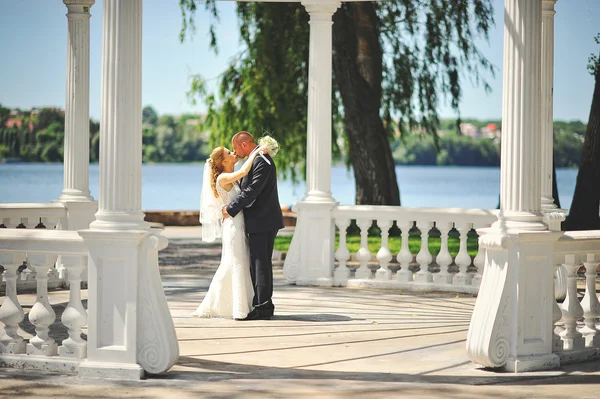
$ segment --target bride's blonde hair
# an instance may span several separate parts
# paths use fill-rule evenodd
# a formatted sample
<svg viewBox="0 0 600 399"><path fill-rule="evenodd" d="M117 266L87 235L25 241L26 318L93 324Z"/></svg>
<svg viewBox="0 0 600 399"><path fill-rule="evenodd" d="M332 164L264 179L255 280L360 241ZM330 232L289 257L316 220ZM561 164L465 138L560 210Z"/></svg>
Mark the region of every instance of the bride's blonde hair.
<svg viewBox="0 0 600 399"><path fill-rule="evenodd" d="M223 165L223 161L225 157L225 153L224 152L225 148L221 146L214 149L211 153L209 159L209 163L211 167L211 186L214 195L217 199L219 196L216 186L216 182L218 177L224 170Z"/></svg>

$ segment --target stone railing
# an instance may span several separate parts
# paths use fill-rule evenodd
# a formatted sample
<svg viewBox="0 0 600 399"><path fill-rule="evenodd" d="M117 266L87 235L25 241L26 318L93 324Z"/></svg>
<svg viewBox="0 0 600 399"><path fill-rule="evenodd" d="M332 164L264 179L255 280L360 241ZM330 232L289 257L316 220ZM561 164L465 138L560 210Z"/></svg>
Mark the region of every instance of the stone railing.
<svg viewBox="0 0 600 399"><path fill-rule="evenodd" d="M0 263L5 268L6 293L0 311L0 321L4 324L2 337L0 339L0 362L2 366L22 368L38 368L66 373L76 372L80 363L87 355L87 342L82 337L82 329L87 325L87 313L82 303L81 292L81 277L85 267L88 253L85 243L76 231L58 231L19 229L1 229L0 234ZM18 270L27 257L29 267L34 270L37 296L28 313L28 320L32 330L22 329L33 336L27 341L19 333L20 323L25 319L25 313L19 301L17 280L19 277ZM60 325L56 328L56 315L48 294L48 275L53 272L58 256L62 257L62 265L67 269L70 288L68 302L64 308L60 317ZM69 334L60 342L49 334L51 324L54 332L65 331Z"/></svg>
<svg viewBox="0 0 600 399"><path fill-rule="evenodd" d="M56 202L49 203L0 203L0 228L63 230L77 230L87 228L92 220L97 209L97 202L93 201L81 202ZM49 274L48 288L68 287L67 269L63 266L60 255L54 273ZM23 267L19 269L20 273L17 283L20 290L27 290L35 288L35 282L31 279L35 274L31 267L24 268L28 265L26 260ZM87 268L85 268L82 277L83 286L87 285ZM0 293L4 291L5 286L0 286Z"/></svg>
<svg viewBox="0 0 600 399"><path fill-rule="evenodd" d="M414 208L383 206L339 206L333 209L333 218L339 234L339 243L335 252L335 259L339 262L334 272L334 285L343 286L372 286L376 287L432 291L430 290L476 293L480 285L484 256L482 251L472 258L467 251L468 234L475 229L491 225L497 218L497 210L450 208ZM347 244L347 236L346 232L353 220L360 231L360 248L354 253L350 253ZM370 252L368 244L368 231L375 223L380 230L381 245L375 253ZM397 253L391 253L389 246L389 230L395 224L400 230L401 247ZM414 232L420 235L420 248L415 255L409 248L409 236L414 236ZM429 248L430 237L440 241L439 253L432 255ZM449 250L449 240L458 240L458 251Z"/></svg>
<svg viewBox="0 0 600 399"><path fill-rule="evenodd" d="M156 231L136 231L139 243L134 262L124 263L123 250L117 249L117 262L105 257L106 253L99 254L87 241L96 232L92 230L70 231L35 229L0 229L0 263L4 268L6 291L0 310L0 367L34 369L89 376L107 376L125 379L138 379L146 372L157 374L168 370L178 358L178 344L173 323L162 287L158 266L158 251L167 247L168 241ZM18 284L19 270L26 258L35 273L36 295L20 295ZM59 257L67 271L69 291L59 290L48 293L48 275L53 273ZM81 275L89 268L93 271L89 289L83 292L90 300L82 301ZM125 276L136 284L134 291L118 289ZM109 239L118 247L125 233L111 232ZM89 261L91 254L95 255L94 262ZM119 313L117 318L109 312ZM107 352L116 351L117 355Z"/></svg>
<svg viewBox="0 0 600 399"><path fill-rule="evenodd" d="M67 207L62 203L0 203L0 228L63 230L62 226L67 226ZM20 291L28 291L35 290L36 286L34 268L29 265L26 258L23 263L17 270L17 286ZM57 268L53 266L52 270L48 275L48 279L47 284L50 289L61 287L66 285L66 272L60 261ZM0 293L5 293L6 285L4 280L0 288Z"/></svg>
<svg viewBox="0 0 600 399"><path fill-rule="evenodd" d="M0 227L11 228L30 228L63 229L59 226L66 224L67 214L67 207L62 203L0 203Z"/></svg>
<svg viewBox="0 0 600 399"><path fill-rule="evenodd" d="M561 305L554 303L553 311L555 326L553 340L553 350L560 358L560 363L563 364L600 358L600 332L597 328L596 322L600 316L600 304L597 291L597 275L600 262L600 231L579 231L567 232L555 243L555 268L564 267L567 278L565 301ZM585 292L583 299L579 300L577 278L585 270ZM579 287L580 291L584 287Z"/></svg>

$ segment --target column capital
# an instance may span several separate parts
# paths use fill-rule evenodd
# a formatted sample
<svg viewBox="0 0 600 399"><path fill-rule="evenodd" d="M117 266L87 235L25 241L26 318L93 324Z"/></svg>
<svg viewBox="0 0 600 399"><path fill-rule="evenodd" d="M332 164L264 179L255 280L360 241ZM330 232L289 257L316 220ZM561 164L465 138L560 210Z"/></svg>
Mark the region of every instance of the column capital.
<svg viewBox="0 0 600 399"><path fill-rule="evenodd" d="M341 1L337 0L304 0L302 4L310 15L311 17L311 22L313 21L330 22L332 17L332 16L341 5Z"/></svg>
<svg viewBox="0 0 600 399"><path fill-rule="evenodd" d="M542 3L542 12L544 16L547 16L556 14L555 10L554 9L554 5L556 4L557 0L543 0Z"/></svg>
<svg viewBox="0 0 600 399"><path fill-rule="evenodd" d="M67 17L90 17L89 10L95 3L95 0L63 0L63 2L68 9Z"/></svg>

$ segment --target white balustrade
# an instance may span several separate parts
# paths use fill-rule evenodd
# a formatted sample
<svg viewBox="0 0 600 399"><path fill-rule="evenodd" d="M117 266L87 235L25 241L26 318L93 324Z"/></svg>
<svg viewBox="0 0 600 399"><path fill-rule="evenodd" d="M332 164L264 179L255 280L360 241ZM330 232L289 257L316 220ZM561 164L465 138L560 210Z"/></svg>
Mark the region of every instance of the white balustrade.
<svg viewBox="0 0 600 399"><path fill-rule="evenodd" d="M368 267L368 263L371 258L371 253L368 248L368 230L371 225L372 221L369 219L358 219L357 224L361 231L360 232L361 239L360 243L360 247L358 251L356 256L360 263L359 267L356 271L355 275L357 279L367 279L371 277L371 271Z"/></svg>
<svg viewBox="0 0 600 399"><path fill-rule="evenodd" d="M564 329L563 324L561 321L562 317L562 313L561 308L555 300L551 302L553 302L553 323L555 327L553 331L552 342L553 352L562 351L563 345L560 335ZM555 265L555 274L554 278L556 279L557 271L559 267L562 268L562 265ZM558 286L555 283L554 288L555 292ZM556 298L556 292L554 294L554 298Z"/></svg>
<svg viewBox="0 0 600 399"><path fill-rule="evenodd" d="M478 289L480 287L483 275L485 263L485 249L479 246L477 254L473 260L473 264L477 269L477 270L473 277L472 281L472 285ZM474 224L475 229L486 227L484 225L478 224Z"/></svg>
<svg viewBox="0 0 600 399"><path fill-rule="evenodd" d="M562 305L562 318L565 330L561 332L561 337L563 341L563 350L572 350L583 349L585 342L583 336L577 329L577 321L583 316L584 312L577 296L577 272L581 265L577 260L575 254L567 254L563 266L567 273L567 295Z"/></svg>
<svg viewBox="0 0 600 399"><path fill-rule="evenodd" d="M412 262L413 256L409 248L409 230L412 225L413 221L400 221L399 226L401 229L401 248L397 256L397 259L400 264L401 268L397 272L396 276L396 280L400 282L408 282L413 281L413 273L409 269L410 263Z"/></svg>
<svg viewBox="0 0 600 399"><path fill-rule="evenodd" d="M6 293L0 311L0 320L4 325L4 332L0 340L0 358L4 364L30 368L41 368L47 370L73 372L86 357L86 341L82 338L81 333L87 322L86 312L82 304L80 284L82 271L87 267L87 249L83 240L76 231L69 231L38 229L0 229L0 262L5 268ZM69 337L63 341L59 348L56 340L55 331L49 327L56 325L56 315L48 290L48 275L55 272L54 265L59 255L62 255L63 264L67 269L70 282L69 302L62 314L61 322L68 331ZM36 290L36 299L27 316L21 307L17 294L17 271L25 259L25 253L31 269L35 270ZM35 335L27 342L17 332L20 324L26 316L35 329ZM44 363L46 357L61 360Z"/></svg>
<svg viewBox="0 0 600 399"><path fill-rule="evenodd" d="M600 349L600 341L597 323L600 312L600 305L597 295L596 285L597 277L597 269L600 262L600 230L594 231L575 231L565 232L555 245L554 252L555 269L560 270L555 273L556 277L562 272L565 276L566 284L562 288L560 284L555 284L555 289L565 289L565 298L560 307L563 316L555 325L554 332L560 335L562 342L556 344L554 350L561 359L561 364L585 361L598 356ZM581 266L585 267L585 294L580 302L577 290L577 281L580 277Z"/></svg>
<svg viewBox="0 0 600 399"><path fill-rule="evenodd" d="M379 261L380 267L376 272L376 277L378 280L382 280L386 281L391 279L392 273L388 266L393 257L391 252L389 249L389 230L392 226L392 221L387 219L379 220L378 219L377 223L381 230L381 246L376 256L377 260Z"/></svg>
<svg viewBox="0 0 600 399"><path fill-rule="evenodd" d="M0 203L0 224L2 224L7 228L16 228L21 225L25 228L36 228L41 222L47 230L54 229L67 219L67 209L65 205L61 203Z"/></svg>
<svg viewBox="0 0 600 399"><path fill-rule="evenodd" d="M37 290L37 296L36 301L29 313L29 320L35 327L36 336L30 339L27 349L27 353L31 355L41 355L52 356L57 354L57 345L54 339L49 336L49 326L55 322L56 315L52 307L49 302L47 286L48 274L49 269L53 267L57 259L57 255L30 254L28 257L29 262L36 272Z"/></svg>
<svg viewBox="0 0 600 399"><path fill-rule="evenodd" d="M376 287L423 290L440 290L476 293L479 287L480 277L477 284L471 284L472 274L467 272L467 268L471 263L471 257L467 250L467 234L473 226L481 227L490 226L497 218L497 210L462 209L454 208L411 208L387 206L340 206L334 207L332 214L334 222L339 230L339 243L335 253L335 259L339 262L334 272L335 285L367 285ZM353 254L348 248L346 229L350 224L354 220L360 231L360 248ZM381 232L381 246L374 255L368 248L368 231L374 219ZM440 234L440 250L434 260L441 269L433 274L430 269L434 258L429 249L432 244L429 239L434 225ZM421 243L417 254L411 253L409 245L409 232L414 225L421 231ZM460 248L454 259L450 243L454 238L450 234L455 225L460 232ZM390 236L390 227L395 223L400 230L401 237ZM478 268L483 267L483 253L478 253L473 263ZM454 262L459 266L458 280L449 271ZM369 265L370 262L378 264L374 280ZM414 274L410 268L414 260L419 266L418 272ZM349 270L356 267L357 262L359 265L353 277L349 277ZM396 248L400 238L400 248L396 254ZM477 270L477 275L481 276L481 270Z"/></svg>
<svg viewBox="0 0 600 399"><path fill-rule="evenodd" d="M3 276L6 286L6 294L0 310L0 320L4 325L4 332L0 340L0 352L3 353L17 354L25 352L25 343L23 339L17 332L19 323L24 319L24 312L19 302L17 295L17 269L23 262L25 258L25 253L0 253L0 263L5 269Z"/></svg>
<svg viewBox="0 0 600 399"><path fill-rule="evenodd" d="M586 261L584 262L586 281L586 288L584 297L581 302L585 326L580 331L585 339L585 347L598 347L600 343L600 335L595 323L600 315L600 303L597 296L596 289L597 268L600 262L597 259L597 255L591 253L586 255Z"/></svg>
<svg viewBox="0 0 600 399"><path fill-rule="evenodd" d="M467 268L471 263L471 259L468 253L467 245L468 233L472 227L472 223L463 222L457 224L457 229L460 234L460 244L459 251L456 257L455 262L459 267L459 271L454 277L454 284L459 286L464 285L471 285L472 276L467 273Z"/></svg>
<svg viewBox="0 0 600 399"><path fill-rule="evenodd" d="M429 270L429 266L433 259L433 258L429 250L429 233L432 226L432 222L418 222L418 225L421 231L421 244L420 249L417 255L416 260L419 264L420 268L415 277L415 281L419 283L429 283L433 281L432 273Z"/></svg>
<svg viewBox="0 0 600 399"><path fill-rule="evenodd" d="M86 357L87 353L87 342L81 337L82 329L87 323L87 313L81 301L81 288L82 274L87 265L87 258L82 256L63 256L62 259L63 266L67 269L68 273L70 294L69 298L69 302L62 314L61 321L68 329L69 338L63 341L62 345L59 350L61 356L82 359Z"/></svg>
<svg viewBox="0 0 600 399"><path fill-rule="evenodd" d="M339 230L339 243L338 248L335 253L335 257L339 264L335 270L334 275L334 286L346 286L350 273L345 263L350 259L350 253L348 249L346 241L347 229L350 223L350 220L346 218L341 218L336 220L336 225Z"/></svg>
<svg viewBox="0 0 600 399"><path fill-rule="evenodd" d="M448 268L452 263L453 260L448 248L448 242L449 232L452 228L453 224L447 222L445 223L439 223L436 225L441 235L441 245L440 250L436 258L436 262L440 268L439 272L434 275L434 280L436 283L447 284L452 284L452 275L449 273Z"/></svg>

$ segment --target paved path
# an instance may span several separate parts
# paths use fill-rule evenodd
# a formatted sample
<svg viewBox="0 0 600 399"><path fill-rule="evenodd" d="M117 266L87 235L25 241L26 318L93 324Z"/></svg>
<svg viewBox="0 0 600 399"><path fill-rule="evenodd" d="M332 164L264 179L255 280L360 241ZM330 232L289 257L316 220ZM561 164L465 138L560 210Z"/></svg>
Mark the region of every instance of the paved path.
<svg viewBox="0 0 600 399"><path fill-rule="evenodd" d="M277 264L275 295L276 317L269 321L238 322L230 320L192 318L190 314L203 298L220 256L218 245L199 244L191 231L177 232L166 228L165 234L171 238L171 246L161 254L161 271L167 296L178 334L181 356L176 366L168 373L137 382L91 379L7 370L0 373L0 398L78 397L117 398L345 398L352 396L363 398L473 398L486 397L507 398L600 398L600 362L569 366L557 371L524 374L497 373L476 368L465 355L465 339L475 298L467 295L429 293L416 295L405 292L360 289L294 287L286 283L281 274L281 264ZM58 294L51 293L51 301Z"/></svg>

